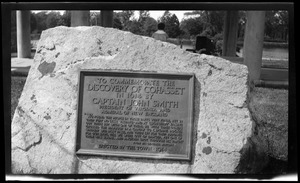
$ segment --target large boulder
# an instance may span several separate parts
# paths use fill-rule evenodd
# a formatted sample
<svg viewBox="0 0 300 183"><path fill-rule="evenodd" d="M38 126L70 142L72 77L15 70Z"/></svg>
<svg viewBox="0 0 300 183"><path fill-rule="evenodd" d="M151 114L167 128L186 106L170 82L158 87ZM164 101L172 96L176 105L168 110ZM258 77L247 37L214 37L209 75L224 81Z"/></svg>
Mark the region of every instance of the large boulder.
<svg viewBox="0 0 300 183"><path fill-rule="evenodd" d="M175 45L111 28L95 27L79 27L75 28L61 27L56 27L43 32L39 41L33 63L30 70L12 122L12 173L53 173L57 174L72 173L152 173L241 173L257 172L264 166L265 158L263 143L255 132L255 126L248 109L248 71L246 66L233 63L218 57L196 54L184 51ZM115 157L105 156L77 156L75 152L76 138L78 82L78 74L81 69L119 70L132 71L177 72L191 73L195 74L194 118L192 156L192 161L187 161Z"/></svg>

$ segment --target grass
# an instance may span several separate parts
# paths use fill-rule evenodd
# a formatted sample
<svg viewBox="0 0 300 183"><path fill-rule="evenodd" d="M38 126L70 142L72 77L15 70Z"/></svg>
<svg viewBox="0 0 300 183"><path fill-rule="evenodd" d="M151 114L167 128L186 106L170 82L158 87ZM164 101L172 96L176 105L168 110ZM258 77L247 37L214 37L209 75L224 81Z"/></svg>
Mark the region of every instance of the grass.
<svg viewBox="0 0 300 183"><path fill-rule="evenodd" d="M264 48L279 48L288 49L288 43L284 42L276 42L275 40L273 41L264 40L263 45ZM196 39L182 39L183 44L191 45L195 43ZM170 38L169 37L168 42L178 45L180 44L180 43L178 38ZM243 43L244 44L243 40L237 40L237 46L242 47L243 47Z"/></svg>
<svg viewBox="0 0 300 183"><path fill-rule="evenodd" d="M283 153L288 150L288 143L284 140L287 140L288 132L288 90L278 89L264 88L256 87L251 93L251 98L249 106L250 110L251 110L253 119L259 124L259 129L260 133L267 141L268 147L268 151L274 153L279 151L279 154ZM270 161L261 173L266 174L283 174L287 173L288 163L279 159L275 159L270 152L269 157Z"/></svg>
<svg viewBox="0 0 300 183"><path fill-rule="evenodd" d="M11 52L11 56L12 58L17 57L17 52ZM29 58L33 59L35 54L35 50L31 50L31 57Z"/></svg>
<svg viewBox="0 0 300 183"><path fill-rule="evenodd" d="M253 115L255 119L260 121L260 123L271 123L275 125L289 122L288 121L288 90L277 89L265 88L255 88L251 92L251 96L250 105L253 112ZM11 81L11 118L13 118L14 112L18 104L19 98L21 95L24 85L26 81L26 77L16 76L12 76ZM287 162L278 160L270 157L270 161L268 165L261 173L270 174L283 174L287 172Z"/></svg>
<svg viewBox="0 0 300 183"><path fill-rule="evenodd" d="M280 119L280 123L282 123L288 120L288 90L275 89L269 88L265 88L257 87L251 92L252 96L252 100L251 100L250 104L255 115L258 120L267 123L275 123L279 121ZM272 120L276 120L277 121L272 121Z"/></svg>
<svg viewBox="0 0 300 183"><path fill-rule="evenodd" d="M263 50L262 57L265 58L276 60L276 59L279 60L287 60L285 61L286 63L289 57L288 49L282 48L263 48ZM238 54L241 57L243 57L243 48L241 48Z"/></svg>
<svg viewBox="0 0 300 183"><path fill-rule="evenodd" d="M262 62L262 67L274 68L278 68L287 69L289 68L289 62L287 61L279 60L271 59L273 60L263 59Z"/></svg>
<svg viewBox="0 0 300 183"><path fill-rule="evenodd" d="M264 41L263 46L265 48L277 48L288 49L288 43L282 42L274 42ZM243 43L244 45L243 41L237 41L237 46L243 47Z"/></svg>
<svg viewBox="0 0 300 183"><path fill-rule="evenodd" d="M288 53L289 55L288 51L281 49L265 49L264 48L263 53L262 67L277 68L289 68ZM186 50L187 49L194 49L193 45L182 45L182 49ZM243 52L241 48L240 52L237 52L238 57L235 58L238 59L243 59L242 56L243 58L242 52Z"/></svg>
<svg viewBox="0 0 300 183"><path fill-rule="evenodd" d="M18 104L19 99L21 95L24 85L26 81L26 77L16 76L12 76L11 79L11 119L13 118L14 112Z"/></svg>

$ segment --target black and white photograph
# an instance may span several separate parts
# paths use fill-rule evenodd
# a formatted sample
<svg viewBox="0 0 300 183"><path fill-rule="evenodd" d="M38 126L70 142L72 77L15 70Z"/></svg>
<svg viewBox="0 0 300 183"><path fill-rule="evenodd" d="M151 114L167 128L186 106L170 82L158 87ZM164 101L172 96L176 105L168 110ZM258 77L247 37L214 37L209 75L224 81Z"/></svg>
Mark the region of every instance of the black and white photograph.
<svg viewBox="0 0 300 183"><path fill-rule="evenodd" d="M297 149L296 90L296 76L294 26L294 2L1 2L2 36L3 103L5 148L5 180L202 180L298 180Z"/></svg>

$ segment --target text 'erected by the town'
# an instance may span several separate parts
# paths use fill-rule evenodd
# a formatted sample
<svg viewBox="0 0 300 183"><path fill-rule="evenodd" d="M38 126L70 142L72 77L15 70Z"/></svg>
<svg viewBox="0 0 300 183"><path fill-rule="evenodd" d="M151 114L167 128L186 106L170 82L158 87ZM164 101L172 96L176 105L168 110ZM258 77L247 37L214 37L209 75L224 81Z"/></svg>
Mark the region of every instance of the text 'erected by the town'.
<svg viewBox="0 0 300 183"><path fill-rule="evenodd" d="M82 106L82 129L81 133L82 145L88 149L107 151L119 151L149 153L161 153L182 154L186 151L185 146L187 138L187 126L189 103L189 80L182 80L159 78L127 77L105 76L85 76L83 87Z"/></svg>

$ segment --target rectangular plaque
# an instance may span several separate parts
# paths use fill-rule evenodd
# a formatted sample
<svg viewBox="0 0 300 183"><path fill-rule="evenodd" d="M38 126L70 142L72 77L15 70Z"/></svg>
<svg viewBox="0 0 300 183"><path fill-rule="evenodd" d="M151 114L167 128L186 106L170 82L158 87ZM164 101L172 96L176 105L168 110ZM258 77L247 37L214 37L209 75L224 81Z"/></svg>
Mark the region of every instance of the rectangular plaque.
<svg viewBox="0 0 300 183"><path fill-rule="evenodd" d="M134 157L139 157L161 159L190 160L191 156L193 105L194 79L194 74L188 74L153 73L145 72L122 72L87 70L82 70L79 75L79 80L77 126L76 154L100 155Z"/></svg>

